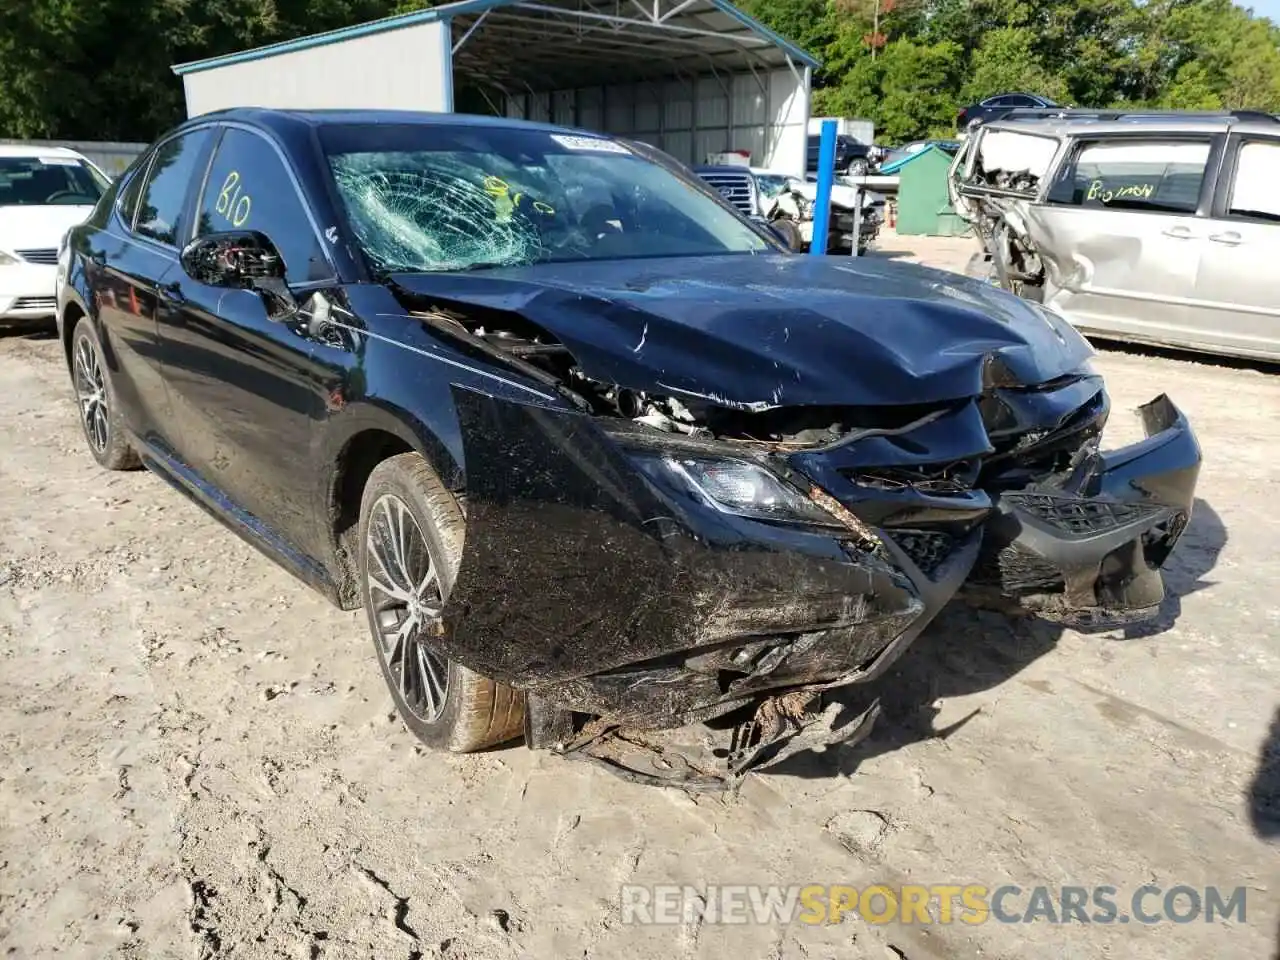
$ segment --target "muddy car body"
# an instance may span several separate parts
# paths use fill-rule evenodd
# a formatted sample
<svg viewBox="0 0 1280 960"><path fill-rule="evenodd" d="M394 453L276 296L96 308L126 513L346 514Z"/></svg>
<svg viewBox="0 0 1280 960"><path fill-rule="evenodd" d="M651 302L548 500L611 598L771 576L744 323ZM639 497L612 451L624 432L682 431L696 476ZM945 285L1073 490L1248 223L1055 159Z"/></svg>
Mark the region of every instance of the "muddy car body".
<svg viewBox="0 0 1280 960"><path fill-rule="evenodd" d="M952 166L951 191L956 210L970 221L986 246L982 264L973 265L1009 290L1049 304L1082 330L1104 336L1241 356L1280 358L1280 315L1269 266L1280 251L1280 194L1273 171L1280 160L1280 121L1261 113L1124 115L1114 112L1066 111L1058 118L996 121L974 132Z"/></svg>
<svg viewBox="0 0 1280 960"><path fill-rule="evenodd" d="M365 605L382 668L404 721L429 744L472 750L513 736L635 770L605 745L641 743L617 731L667 728L754 706L727 755L730 778L810 738L840 740L866 728L814 723L815 693L879 676L961 587L1068 622L1111 622L1150 615L1163 596L1159 569L1190 513L1200 453L1188 423L1165 397L1144 408L1148 440L1112 454L1097 450L1109 403L1085 341L1054 313L963 277L885 262L796 256L775 245L705 186L597 134L491 119L400 114L234 111L193 120L162 140L112 191L61 254L59 322L91 452L107 468L143 462L343 608ZM684 766L683 781L724 782L721 772Z"/></svg>

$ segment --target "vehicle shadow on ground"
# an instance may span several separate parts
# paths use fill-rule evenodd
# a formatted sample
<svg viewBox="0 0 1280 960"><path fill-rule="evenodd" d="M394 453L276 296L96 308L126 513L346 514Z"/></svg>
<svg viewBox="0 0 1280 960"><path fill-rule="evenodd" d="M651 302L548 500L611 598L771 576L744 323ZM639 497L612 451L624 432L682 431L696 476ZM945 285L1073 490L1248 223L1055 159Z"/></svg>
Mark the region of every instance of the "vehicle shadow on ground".
<svg viewBox="0 0 1280 960"><path fill-rule="evenodd" d="M946 739L975 717L977 710L944 728L935 727L939 701L989 690L1009 681L1056 647L1065 627L1031 617L1013 618L955 601L949 604L888 674L875 683L832 691L827 698L844 704L839 722L860 714L878 698L882 712L869 737L857 745L799 754L768 770L767 774L817 779L852 774L864 760L925 740ZM1166 567L1166 597L1157 619L1147 624L1090 638L1098 644L1151 638L1170 629L1181 615L1181 597L1214 585L1204 577L1212 570L1227 540L1227 530L1218 514L1204 500L1196 500L1190 525ZM1273 798L1278 771L1274 764L1274 742L1270 782Z"/></svg>
<svg viewBox="0 0 1280 960"><path fill-rule="evenodd" d="M1164 571L1166 594L1156 618L1150 621L1122 628L1123 640L1154 637L1169 630L1182 614L1182 598L1212 586L1216 581L1203 579L1216 565L1220 554L1229 539L1226 528L1220 517L1206 501L1197 498L1193 506L1191 521Z"/></svg>
<svg viewBox="0 0 1280 960"><path fill-rule="evenodd" d="M916 257L918 252L907 249L884 249L872 247L863 256L881 259L896 259L906 257Z"/></svg>
<svg viewBox="0 0 1280 960"><path fill-rule="evenodd" d="M1250 787L1249 796L1250 820L1255 833L1264 840L1280 840L1280 707L1277 707L1272 719L1268 734L1262 745L1257 769ZM1278 924L1276 946L1273 960L1280 960L1280 924Z"/></svg>
<svg viewBox="0 0 1280 960"><path fill-rule="evenodd" d="M1259 762L1250 790L1250 819L1255 832L1264 839L1280 839L1280 706L1273 716L1267 737L1262 746Z"/></svg>
<svg viewBox="0 0 1280 960"><path fill-rule="evenodd" d="M1118 353L1136 356L1162 358L1228 369L1250 370L1269 375L1280 373L1280 362L1254 358L1235 357L1184 350L1176 348L1111 340L1091 332L1086 339L1101 353Z"/></svg>
<svg viewBox="0 0 1280 960"><path fill-rule="evenodd" d="M26 321L9 325L0 326L0 339L23 339L37 341L49 340L55 338L57 334L57 329L54 320L50 319L46 321Z"/></svg>

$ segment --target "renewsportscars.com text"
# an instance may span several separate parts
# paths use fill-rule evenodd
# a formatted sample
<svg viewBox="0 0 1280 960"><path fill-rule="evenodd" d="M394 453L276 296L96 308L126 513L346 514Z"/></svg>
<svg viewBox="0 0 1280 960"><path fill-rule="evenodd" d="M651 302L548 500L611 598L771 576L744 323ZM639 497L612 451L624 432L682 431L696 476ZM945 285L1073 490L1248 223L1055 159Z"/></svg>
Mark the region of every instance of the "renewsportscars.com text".
<svg viewBox="0 0 1280 960"><path fill-rule="evenodd" d="M1144 885L1128 891L1112 886L1020 886L1009 884L992 887L980 884L872 885L860 889L845 885L815 884L786 886L740 885L711 885L704 887L676 885L625 885L620 890L621 920L633 924L681 924L695 922L731 924L837 923L855 915L870 923L934 924L1033 923L1065 924L1186 923L1246 919L1246 888Z"/></svg>

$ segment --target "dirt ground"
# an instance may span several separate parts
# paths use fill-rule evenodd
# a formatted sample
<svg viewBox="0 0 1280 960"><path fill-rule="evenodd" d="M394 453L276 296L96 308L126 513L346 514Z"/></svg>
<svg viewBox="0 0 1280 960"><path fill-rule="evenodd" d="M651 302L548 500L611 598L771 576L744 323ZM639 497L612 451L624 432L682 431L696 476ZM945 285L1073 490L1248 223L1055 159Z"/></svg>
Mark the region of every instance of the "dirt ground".
<svg viewBox="0 0 1280 960"><path fill-rule="evenodd" d="M869 743L795 761L779 772L750 777L736 798L697 796L627 784L595 768L516 747L464 758L423 752L392 715L361 615L337 612L149 473L103 474L85 451L57 341L36 335L0 335L0 945L6 957L633 958L1125 958L1131 960L1266 958L1276 949L1280 914L1280 550L1280 370L1108 351L1099 358L1117 408L1107 439L1125 443L1141 434L1131 409L1166 389L1191 417L1206 451L1195 517L1168 570L1170 594L1155 626L1094 636L950 609L877 688L886 712ZM969 884L1117 886L1120 902L1140 885L1248 888L1245 923L876 925L853 916L835 925L622 924L620 884Z"/></svg>

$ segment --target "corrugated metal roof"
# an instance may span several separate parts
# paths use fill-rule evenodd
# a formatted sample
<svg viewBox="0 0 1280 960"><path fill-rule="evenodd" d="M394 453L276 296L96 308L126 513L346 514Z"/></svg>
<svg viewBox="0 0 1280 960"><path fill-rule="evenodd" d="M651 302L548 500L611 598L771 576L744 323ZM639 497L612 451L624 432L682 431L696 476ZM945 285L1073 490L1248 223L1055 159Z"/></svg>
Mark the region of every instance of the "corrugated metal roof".
<svg viewBox="0 0 1280 960"><path fill-rule="evenodd" d="M561 12L567 19L577 15L597 22L611 20L616 24L620 18L616 14L593 7L583 0L571 5L562 5L550 0L532 3L527 0L460 0L452 3L212 58L174 65L172 71L180 76L345 41L375 34L438 21L477 17L509 8L544 12L549 5L561 6ZM715 36L719 34L727 40L754 39L759 46L771 47L799 65L814 68L820 65L817 59L775 33L725 0L685 0L659 15L656 1L653 20L632 20L637 28L657 34L664 31L672 37ZM709 24L702 18L716 14L722 15L746 29L735 31ZM558 23L563 34L579 47L585 38L562 21L548 20L549 27ZM638 0L633 0L637 8L643 10ZM555 42L548 33L549 46Z"/></svg>

